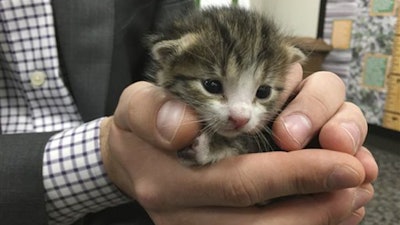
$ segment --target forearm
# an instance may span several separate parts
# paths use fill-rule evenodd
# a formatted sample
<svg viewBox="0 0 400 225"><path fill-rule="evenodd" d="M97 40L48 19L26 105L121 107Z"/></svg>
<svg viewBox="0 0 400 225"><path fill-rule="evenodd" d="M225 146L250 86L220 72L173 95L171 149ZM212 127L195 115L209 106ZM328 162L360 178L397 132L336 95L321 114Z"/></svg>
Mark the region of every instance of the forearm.
<svg viewBox="0 0 400 225"><path fill-rule="evenodd" d="M40 133L38 134L27 134L5 135L0 135L0 220L5 224L46 224L47 218L45 203L43 182L42 175L42 167L43 151L48 140L54 133Z"/></svg>

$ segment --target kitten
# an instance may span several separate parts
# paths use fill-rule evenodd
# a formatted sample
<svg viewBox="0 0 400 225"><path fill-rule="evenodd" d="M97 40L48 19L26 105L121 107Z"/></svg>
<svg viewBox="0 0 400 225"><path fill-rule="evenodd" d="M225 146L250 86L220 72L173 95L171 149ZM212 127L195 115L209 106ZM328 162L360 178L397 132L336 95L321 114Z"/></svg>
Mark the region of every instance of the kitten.
<svg viewBox="0 0 400 225"><path fill-rule="evenodd" d="M202 132L191 146L183 150L179 154L185 164L192 165L203 165L216 162L226 157L252 152L265 151L271 150L271 131L267 126L276 117L285 101L280 97L284 91L284 86L289 66L295 62L302 62L305 58L304 54L291 44L288 37L283 36L271 20L255 12L239 8L222 7L198 10L175 20L155 34L149 37L153 62L151 73L157 84L165 88L195 109L203 126Z"/></svg>

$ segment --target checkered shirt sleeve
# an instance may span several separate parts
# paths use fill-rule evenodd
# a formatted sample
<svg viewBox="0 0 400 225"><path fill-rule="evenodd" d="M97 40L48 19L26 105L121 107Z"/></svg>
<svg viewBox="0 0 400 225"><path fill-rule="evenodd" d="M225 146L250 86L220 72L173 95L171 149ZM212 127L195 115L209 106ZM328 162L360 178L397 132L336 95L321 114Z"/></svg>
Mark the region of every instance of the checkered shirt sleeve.
<svg viewBox="0 0 400 225"><path fill-rule="evenodd" d="M99 134L99 124L101 120L99 119L70 130L62 132L52 137L47 144L46 149L43 172L44 178L44 184L46 188L48 200L47 205L51 224L69 224L87 213L99 211L105 208L128 202L128 198L120 193L107 177L100 157Z"/></svg>
<svg viewBox="0 0 400 225"><path fill-rule="evenodd" d="M99 131L100 119L84 124L83 123L73 99L60 74L51 0L0 0L0 129L3 134L8 134L34 132L62 131L51 138L46 146L43 161L43 175L45 191L46 206L49 217L49 223L58 225L69 224L86 214L129 201L108 179L105 173L100 154Z"/></svg>

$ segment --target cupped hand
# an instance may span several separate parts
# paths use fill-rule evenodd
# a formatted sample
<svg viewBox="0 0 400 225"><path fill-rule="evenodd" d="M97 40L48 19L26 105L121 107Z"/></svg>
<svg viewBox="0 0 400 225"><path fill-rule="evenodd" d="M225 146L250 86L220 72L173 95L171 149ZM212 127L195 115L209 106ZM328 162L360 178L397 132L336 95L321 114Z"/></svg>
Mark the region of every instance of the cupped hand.
<svg viewBox="0 0 400 225"><path fill-rule="evenodd" d="M355 156L338 151L312 150L250 154L233 157L212 165L199 168L189 168L182 165L177 158L176 151L190 144L200 131L195 113L182 103L174 99L160 88L145 82L140 82L132 85L124 91L114 116L106 119L102 122L101 141L103 162L110 179L124 192L140 203L146 210L156 224L170 225L189 224L216 224L220 225L229 224L338 224L344 221L356 224L364 214L363 206L373 197L373 188L366 180L367 176L373 178L377 169L366 170L367 165L374 165L374 158L364 150L356 152ZM254 207L255 203L274 198L280 198L263 208Z"/></svg>
<svg viewBox="0 0 400 225"><path fill-rule="evenodd" d="M372 155L363 145L367 134L368 127L366 119L360 109L352 103L345 101L345 86L342 80L336 74L321 71L313 74L303 80L298 85L298 80L292 76L288 81L288 92L295 96L277 118L273 128L275 140L280 147L285 150L290 151L303 149L313 138L317 137L319 146L324 149L337 151L355 155L359 153L362 155ZM364 168L366 172L366 178L365 182L372 182L377 178L378 170L375 161L368 163L364 162ZM295 64L290 72L293 74L302 74L302 69L299 64Z"/></svg>
<svg viewBox="0 0 400 225"><path fill-rule="evenodd" d="M282 149L289 150L294 150L303 149L318 133L319 143L323 148L349 153L354 155L361 147L365 139L367 132L367 123L363 114L359 108L353 104L345 101L345 86L342 80L335 74L328 72L317 72L304 79L298 85L298 79L294 78L296 76L290 76L288 82L288 92L295 96L283 111L279 115L274 124L273 130L276 136L276 141ZM301 74L302 70L300 64L295 64L290 72L292 74Z"/></svg>

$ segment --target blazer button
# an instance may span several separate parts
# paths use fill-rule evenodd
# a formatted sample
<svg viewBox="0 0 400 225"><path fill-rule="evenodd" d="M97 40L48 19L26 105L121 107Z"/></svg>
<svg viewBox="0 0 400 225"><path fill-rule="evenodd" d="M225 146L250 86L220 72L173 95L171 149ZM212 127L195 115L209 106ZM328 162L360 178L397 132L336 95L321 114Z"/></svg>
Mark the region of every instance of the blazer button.
<svg viewBox="0 0 400 225"><path fill-rule="evenodd" d="M45 82L47 77L45 72L41 71L35 71L30 75L30 79L32 87L37 88L42 86Z"/></svg>

